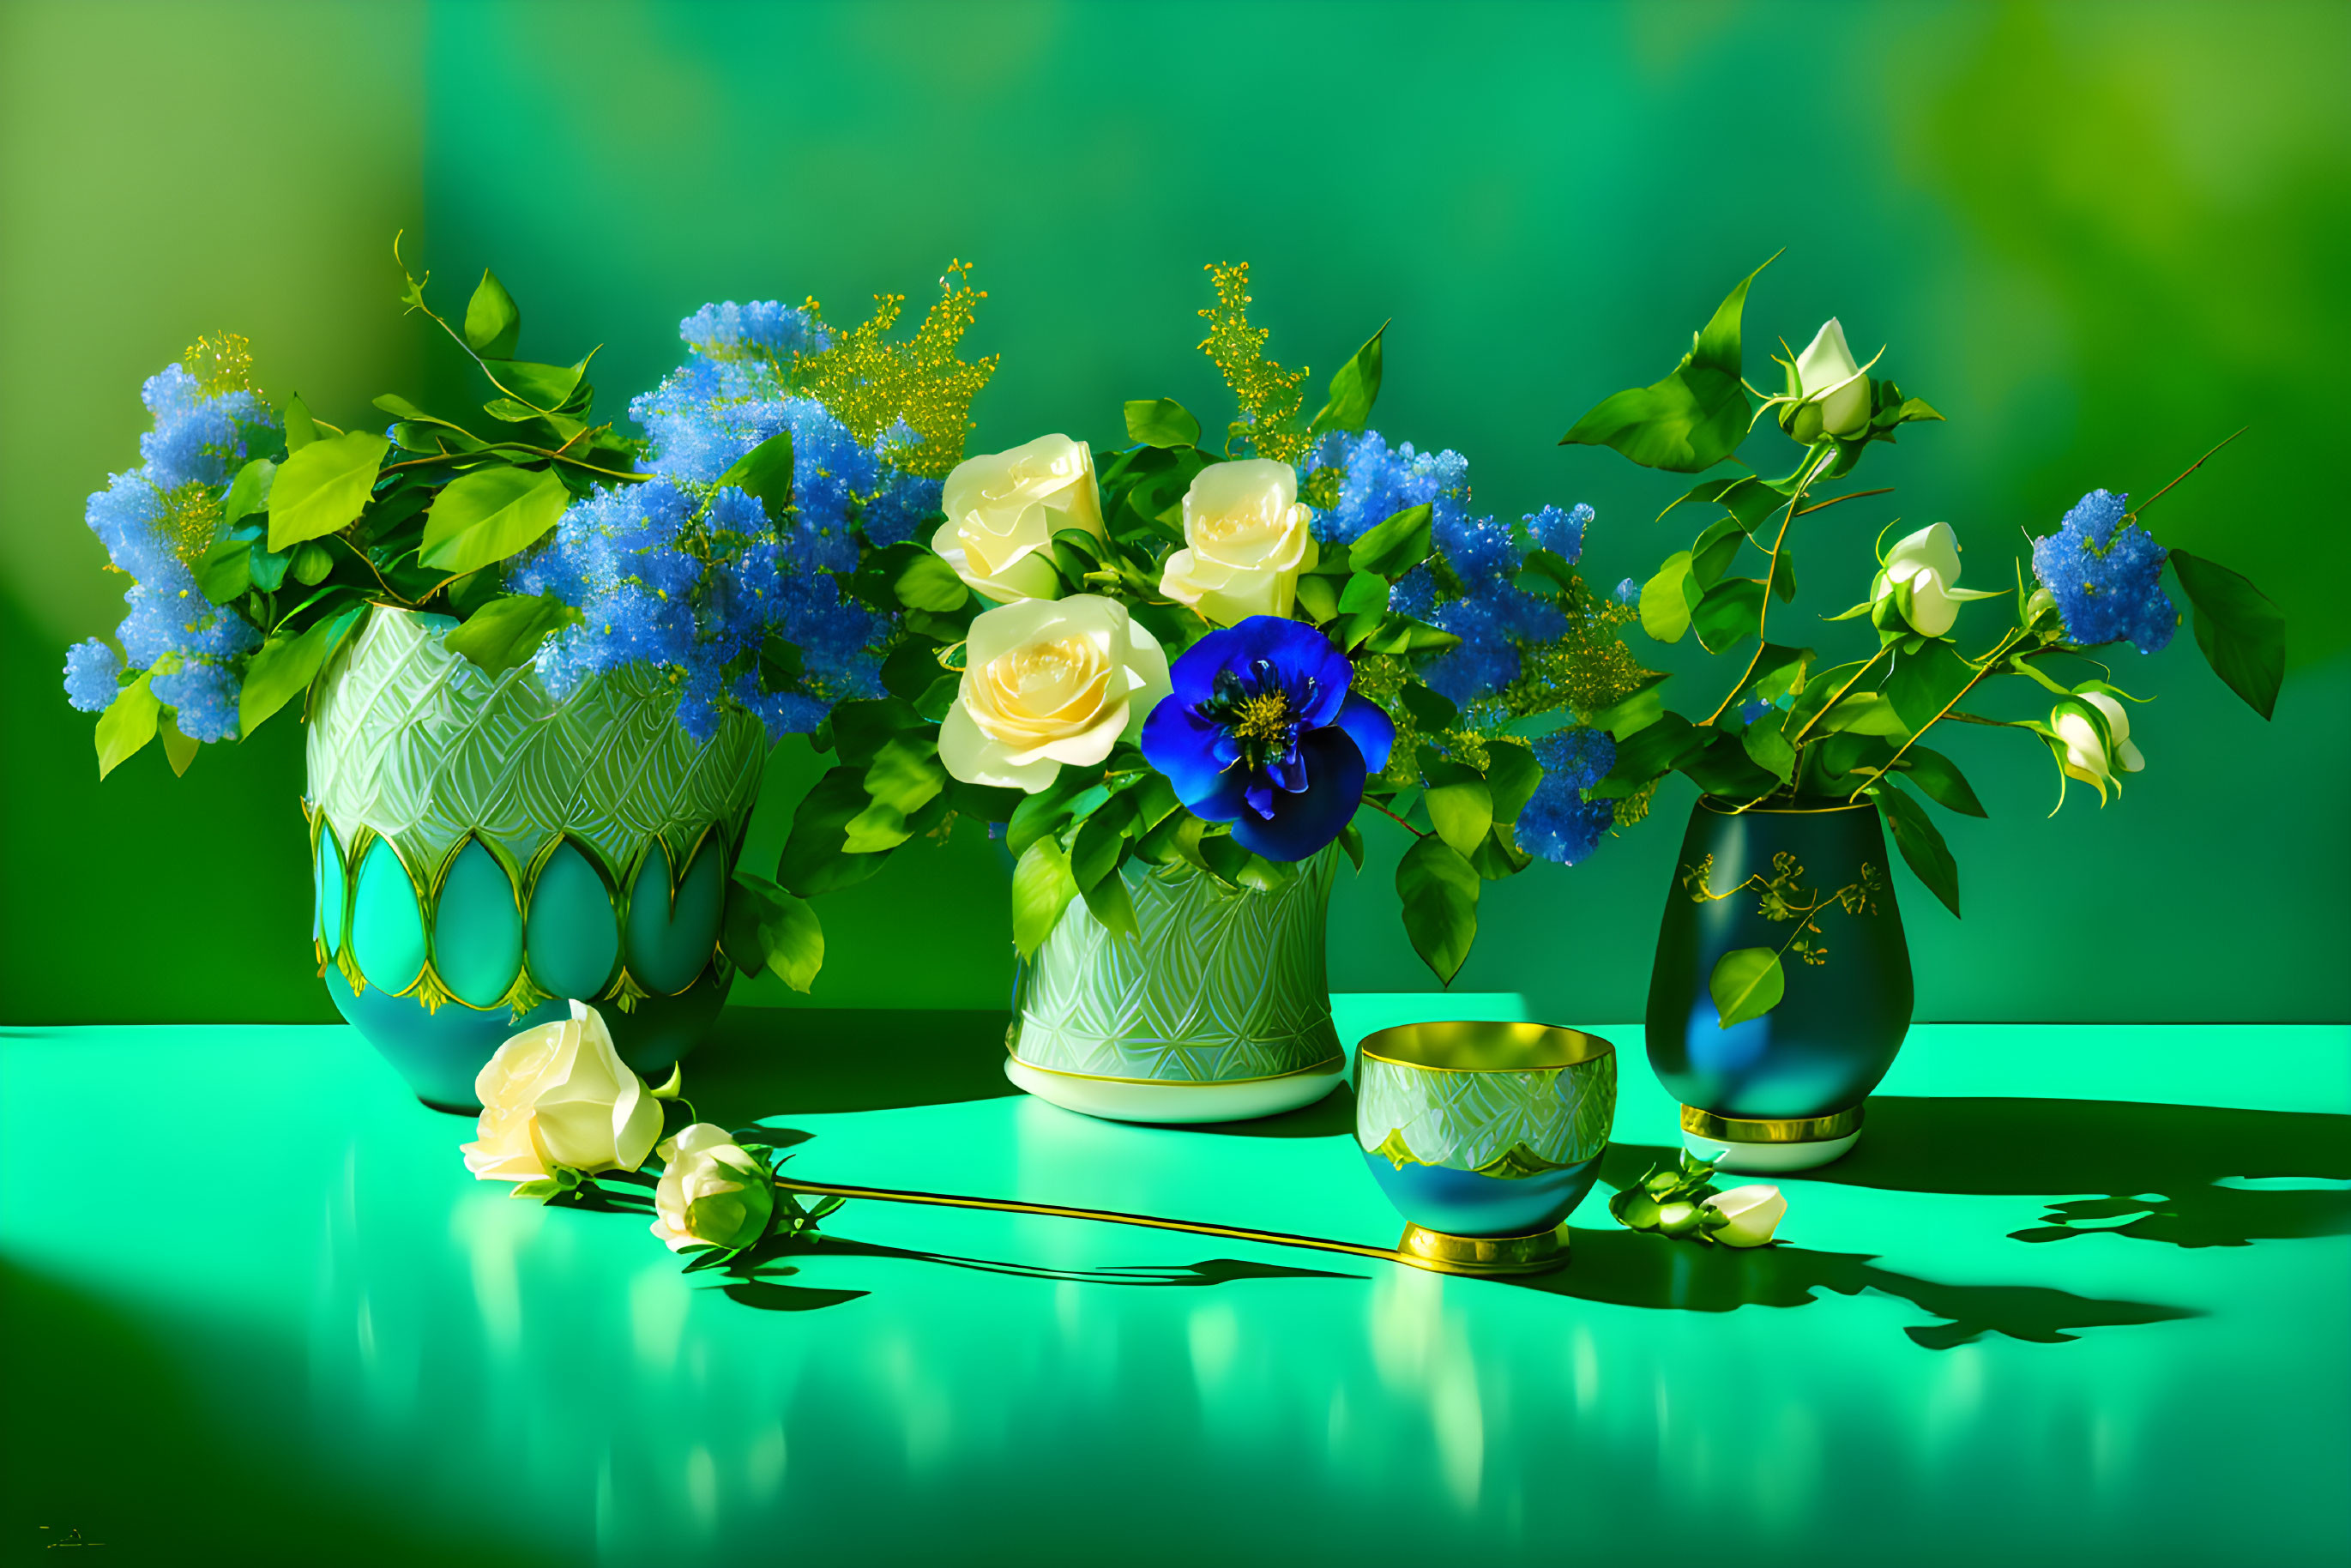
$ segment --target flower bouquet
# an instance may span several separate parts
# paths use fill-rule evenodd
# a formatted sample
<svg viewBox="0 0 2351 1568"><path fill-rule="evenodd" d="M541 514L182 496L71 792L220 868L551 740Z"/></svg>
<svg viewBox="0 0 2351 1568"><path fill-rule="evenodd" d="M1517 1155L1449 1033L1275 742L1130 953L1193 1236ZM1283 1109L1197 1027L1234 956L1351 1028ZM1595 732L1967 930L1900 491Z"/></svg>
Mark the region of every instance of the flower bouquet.
<svg viewBox="0 0 2351 1568"><path fill-rule="evenodd" d="M486 271L459 322L442 317L405 269L406 301L462 348L487 395L477 410L444 417L396 394L375 400L389 425L340 427L258 391L241 340L209 339L147 383L142 462L90 499L87 518L131 583L118 647L94 639L71 650L65 676L69 700L95 713L101 777L156 738L180 771L204 743L237 739L304 697L321 970L340 1009L393 1058L427 1102L469 1108L475 1071L515 1025L559 1018L567 999L611 1001L637 1066L672 1061L720 1005L732 967L770 967L804 990L822 957L817 922L782 888L734 868L769 741L820 726L836 702L881 696L883 659L903 633L894 600L869 603L847 590L868 549L910 538L936 510L941 477L960 455L969 402L994 367L955 358L977 297L956 267L911 341L886 339L903 301L888 296L871 322L841 330L807 307L713 305L683 322L686 363L630 407L644 438L595 420L589 356L567 366L519 360L520 308Z"/></svg>
<svg viewBox="0 0 2351 1568"><path fill-rule="evenodd" d="M1942 415L1855 357L1836 319L1824 324L1802 353L1785 351L1783 389L1768 396L1741 380L1741 319L1751 275L1729 293L1670 375L1604 399L1575 423L1562 444L1607 444L1647 468L1694 474L1731 459L1767 412L1798 449L1794 468L1773 479L1753 470L1701 481L1667 506L1696 505L1712 519L1636 591L1642 629L1660 643L1691 638L1736 670L1681 713L1666 707L1657 675L1635 695L1594 717L1616 742L1612 766L1589 793L1597 800L1637 798L1677 771L1699 786L1660 941L1646 1016L1651 1061L1681 1101L1692 1151L1738 1170L1797 1168L1841 1155L1858 1134L1861 1103L1890 1065L1910 1019L1910 971L1879 822L1923 883L1957 915L1960 892L1955 861L1923 803L1977 817L1985 811L1954 759L1924 743L1967 727L2031 736L2048 749L2059 778L2090 784L2103 801L2144 765L2126 706L2138 704L2101 656L2125 642L2148 654L2168 643L2180 617L2161 580L2165 565L2195 612L2195 640L2216 674L2266 718L2283 678L2283 617L2247 580L2216 562L2158 544L2139 520L2147 507L2100 489L2083 497L2031 550L2033 580L1994 590L1961 588L1960 540L1948 522L1910 530L1876 554L1865 598L1830 621L1865 620L1873 633L1855 659L1823 660L1778 612L1795 597L1792 539L1801 518L1885 490L1822 493L1904 426ZM1962 637L1965 605L2001 601L2011 613L1988 639ZM2022 707L1997 711L2001 692L2021 694Z"/></svg>
<svg viewBox="0 0 2351 1568"><path fill-rule="evenodd" d="M863 574L895 594L907 632L882 669L886 698L842 702L819 734L841 759L801 804L778 873L784 887L808 897L870 877L899 846L966 813L1002 826L1013 857L1013 930L1026 970L1013 1065L1098 1082L1264 1084L1292 1077L1318 1094L1338 1064L1322 974L1321 918L1336 853L1364 863L1358 814L1367 809L1409 840L1395 876L1405 928L1425 963L1449 982L1471 949L1480 883L1522 872L1538 857L1573 864L1644 799L1585 800L1614 762L1614 741L1580 720L1635 695L1648 678L1621 644L1632 609L1588 588L1576 570L1592 511L1545 507L1517 526L1472 512L1464 458L1389 444L1367 424L1382 382L1382 334L1374 334L1332 376L1322 407L1303 413L1306 375L1265 357L1266 331L1249 325L1246 267L1218 267L1204 344L1238 404L1221 441L1207 441L1197 417L1166 398L1125 404L1125 443L1098 467L1091 445L1057 434L962 463L946 476L936 532L875 550ZM1292 1095L1222 1097L1230 1114L1262 1113Z"/></svg>

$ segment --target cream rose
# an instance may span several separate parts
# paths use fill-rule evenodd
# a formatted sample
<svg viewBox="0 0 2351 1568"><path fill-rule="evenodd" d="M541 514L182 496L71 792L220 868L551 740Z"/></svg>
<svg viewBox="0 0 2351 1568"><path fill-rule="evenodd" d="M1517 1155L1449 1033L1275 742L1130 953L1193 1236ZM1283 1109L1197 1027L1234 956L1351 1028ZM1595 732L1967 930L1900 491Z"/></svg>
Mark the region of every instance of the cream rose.
<svg viewBox="0 0 2351 1568"><path fill-rule="evenodd" d="M1186 547L1169 555L1159 589L1163 595L1192 607L1213 623L1228 627L1258 613L1287 617L1293 607L1298 576L1318 564L1319 549L1310 531L1313 509L1297 501L1297 474L1287 463L1262 459L1214 464L1195 477L1184 499L1183 513Z"/></svg>
<svg viewBox="0 0 2351 1568"><path fill-rule="evenodd" d="M1733 1188L1709 1196L1704 1205L1728 1217L1728 1223L1709 1231L1710 1239L1718 1243L1737 1248L1750 1248L1770 1243L1788 1207L1784 1197L1777 1186L1767 1184L1754 1184Z"/></svg>
<svg viewBox="0 0 2351 1568"><path fill-rule="evenodd" d="M1106 537L1090 447L1063 435L1052 434L1004 452L976 456L956 465L944 483L942 507L948 522L934 536L933 548L971 589L1000 602L1057 596L1060 583L1052 566L1050 541L1055 532L1074 528L1100 538Z"/></svg>
<svg viewBox="0 0 2351 1568"><path fill-rule="evenodd" d="M1867 428L1870 413L1870 386L1863 367L1855 362L1839 321L1833 318L1821 328L1813 341L1796 361L1797 402L1783 412L1781 420L1783 430L1796 441L1810 446L1823 436L1852 436Z"/></svg>
<svg viewBox="0 0 2351 1568"><path fill-rule="evenodd" d="M1943 637L1955 623L1959 602L1999 596L1997 591L1969 591L1956 588L1961 567L1956 536L1948 524L1939 522L1904 538L1893 548L1873 586L1872 603L1882 602L1906 584L1908 589L1907 622L1917 631L1929 636Z"/></svg>
<svg viewBox="0 0 2351 1568"><path fill-rule="evenodd" d="M2094 785L2103 796L2116 771L2135 772L2144 769L2145 757L2129 738L2130 727L2127 713L2120 702L2103 692L2078 693L2078 700L2095 708L2105 722L2106 737L2103 741L2089 718L2075 708L2062 705L2052 713L2051 726L2066 749L2060 765L2064 775Z"/></svg>
<svg viewBox="0 0 2351 1568"><path fill-rule="evenodd" d="M569 1019L522 1031L503 1043L477 1076L475 1089L483 1106L475 1141L463 1146L467 1167L480 1179L525 1183L549 1178L559 1165L585 1173L635 1170L644 1163L662 1127L662 1110L638 1076L621 1061L599 1011L574 999Z"/></svg>
<svg viewBox="0 0 2351 1568"><path fill-rule="evenodd" d="M696 1122L660 1145L657 1151L665 1164L654 1195L655 1218L649 1228L674 1252L699 1243L731 1250L749 1246L766 1233L774 1210L772 1175L762 1160L737 1145L728 1133L714 1124Z"/></svg>
<svg viewBox="0 0 2351 1568"><path fill-rule="evenodd" d="M967 663L957 695L941 725L937 753L949 774L967 782L1038 792L1050 785L1063 764L1086 765L1101 762L1121 738L1138 736L1147 713L1171 691L1168 663L1159 643L1117 601L1080 594L1060 601L1029 600L987 612L973 620L966 645Z"/></svg>

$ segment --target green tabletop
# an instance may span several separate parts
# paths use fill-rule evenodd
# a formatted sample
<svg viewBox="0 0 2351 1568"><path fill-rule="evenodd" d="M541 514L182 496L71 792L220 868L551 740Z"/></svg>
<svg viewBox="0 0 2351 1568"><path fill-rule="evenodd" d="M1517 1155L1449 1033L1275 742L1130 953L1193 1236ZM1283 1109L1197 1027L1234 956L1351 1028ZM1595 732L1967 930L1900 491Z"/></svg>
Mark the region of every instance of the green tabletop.
<svg viewBox="0 0 2351 1568"><path fill-rule="evenodd" d="M356 1035L340 1027L9 1030L0 1040L0 1266L6 1270L6 1547L26 1556L77 1530L110 1561L682 1564L756 1562L1625 1562L1724 1564L1988 1562L2343 1563L2351 1544L2351 1030L2335 1027L1916 1027L1853 1156L1794 1180L1780 1248L1737 1253L1616 1230L1599 1188L1576 1216L1570 1267L1531 1284L1447 1278L1378 1260L1088 1221L859 1200L752 1280L682 1273L637 1214L519 1204L467 1176L456 1150L471 1124L419 1107ZM686 1068L705 1118L775 1128L804 1179L1114 1209L1382 1246L1401 1231L1352 1145L1348 1092L1292 1117L1215 1130L1142 1128L1091 1121L1008 1092L994 1015L740 1011ZM1638 1026L1587 1025L1625 1051L1609 1184L1635 1177L1675 1140L1675 1108L1642 1062ZM1429 998L1340 998L1343 1036L1431 1012ZM1456 1016L1515 1016L1514 997L1453 998Z"/></svg>

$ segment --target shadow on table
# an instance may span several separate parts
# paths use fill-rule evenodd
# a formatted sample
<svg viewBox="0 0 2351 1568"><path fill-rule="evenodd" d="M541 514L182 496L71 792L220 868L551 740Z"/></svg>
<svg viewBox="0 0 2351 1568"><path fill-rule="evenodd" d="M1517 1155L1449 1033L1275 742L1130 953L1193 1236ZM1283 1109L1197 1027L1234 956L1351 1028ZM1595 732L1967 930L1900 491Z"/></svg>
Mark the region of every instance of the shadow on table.
<svg viewBox="0 0 2351 1568"><path fill-rule="evenodd" d="M1361 1275L1218 1258L1184 1265L1144 1265L1067 1269L861 1242L829 1234L770 1237L721 1270L718 1288L737 1302L767 1311L802 1312L840 1305L872 1293L862 1290L824 1289L783 1283L778 1277L799 1273L799 1265L787 1260L817 1257L909 1261L957 1270L1045 1281L1146 1288L1195 1288L1267 1279L1364 1279Z"/></svg>
<svg viewBox="0 0 2351 1568"><path fill-rule="evenodd" d="M1557 1273L1509 1282L1553 1294L1625 1307L1725 1313L1749 1306L1798 1308L1813 1304L1823 1289L1850 1297L1869 1290L1901 1298L1949 1322L1905 1328L1907 1337L1927 1349L1942 1350L1974 1342L1989 1332L2046 1344L2073 1341L2080 1329L2148 1323L2202 1315L2193 1310L2153 1303L2086 1298L2052 1288L2015 1285L1946 1285L1879 1267L1866 1255L1832 1253L1782 1245L1751 1250L1713 1247L1620 1229L1575 1229L1568 1268Z"/></svg>
<svg viewBox="0 0 2351 1568"><path fill-rule="evenodd" d="M897 1010L730 1008L722 1012L707 1039L684 1063L684 1089L702 1119L730 1126L747 1125L771 1115L879 1110L1005 1097L1019 1092L1003 1076L1005 1017L1001 1010Z"/></svg>
<svg viewBox="0 0 2351 1568"><path fill-rule="evenodd" d="M1221 1136L1271 1138L1313 1138L1353 1134L1355 1129L1355 1097L1351 1086L1342 1081L1322 1101L1282 1114L1246 1122L1184 1124L1180 1130Z"/></svg>
<svg viewBox="0 0 2351 1568"><path fill-rule="evenodd" d="M1869 1101L1864 1135L1851 1155L1806 1178L1887 1190L2045 1197L2042 1226L2011 1233L2018 1240L2048 1243L2101 1231L2188 1248L2248 1245L2251 1241L2351 1234L2351 1190L2257 1189L2217 1185L2231 1178L2351 1179L2351 1116L2089 1100L1876 1096Z"/></svg>

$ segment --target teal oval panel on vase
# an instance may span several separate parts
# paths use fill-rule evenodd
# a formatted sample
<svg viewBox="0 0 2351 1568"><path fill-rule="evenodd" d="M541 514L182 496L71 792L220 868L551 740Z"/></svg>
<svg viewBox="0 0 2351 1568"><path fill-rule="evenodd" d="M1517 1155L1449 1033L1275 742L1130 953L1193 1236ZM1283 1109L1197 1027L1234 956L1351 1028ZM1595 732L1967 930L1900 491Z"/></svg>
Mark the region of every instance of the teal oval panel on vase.
<svg viewBox="0 0 2351 1568"><path fill-rule="evenodd" d="M351 956L370 988L395 993L408 988L422 972L425 956L423 924L413 884L390 841L379 839L369 848L361 862L354 892L351 927Z"/></svg>
<svg viewBox="0 0 2351 1568"><path fill-rule="evenodd" d="M346 868L339 841L330 825L320 823L314 859L315 902L314 937L321 942L329 959L340 956L346 905Z"/></svg>
<svg viewBox="0 0 2351 1568"><path fill-rule="evenodd" d="M576 846L566 841L556 849L542 866L533 884L527 925L526 949L532 978L541 989L557 998L591 999L606 989L619 956L620 936L610 892L602 877Z"/></svg>
<svg viewBox="0 0 2351 1568"><path fill-rule="evenodd" d="M724 904L726 858L721 841L714 834L705 840L672 899L668 883L670 864L665 845L657 841L649 848L631 895L628 920L628 967L640 984L658 996L682 993L707 966L717 938Z"/></svg>
<svg viewBox="0 0 2351 1568"><path fill-rule="evenodd" d="M459 852L446 873L436 902L434 941L434 966L443 985L457 999L476 1009L489 1009L505 998L520 972L525 931L514 885L495 856L478 841L468 841Z"/></svg>

